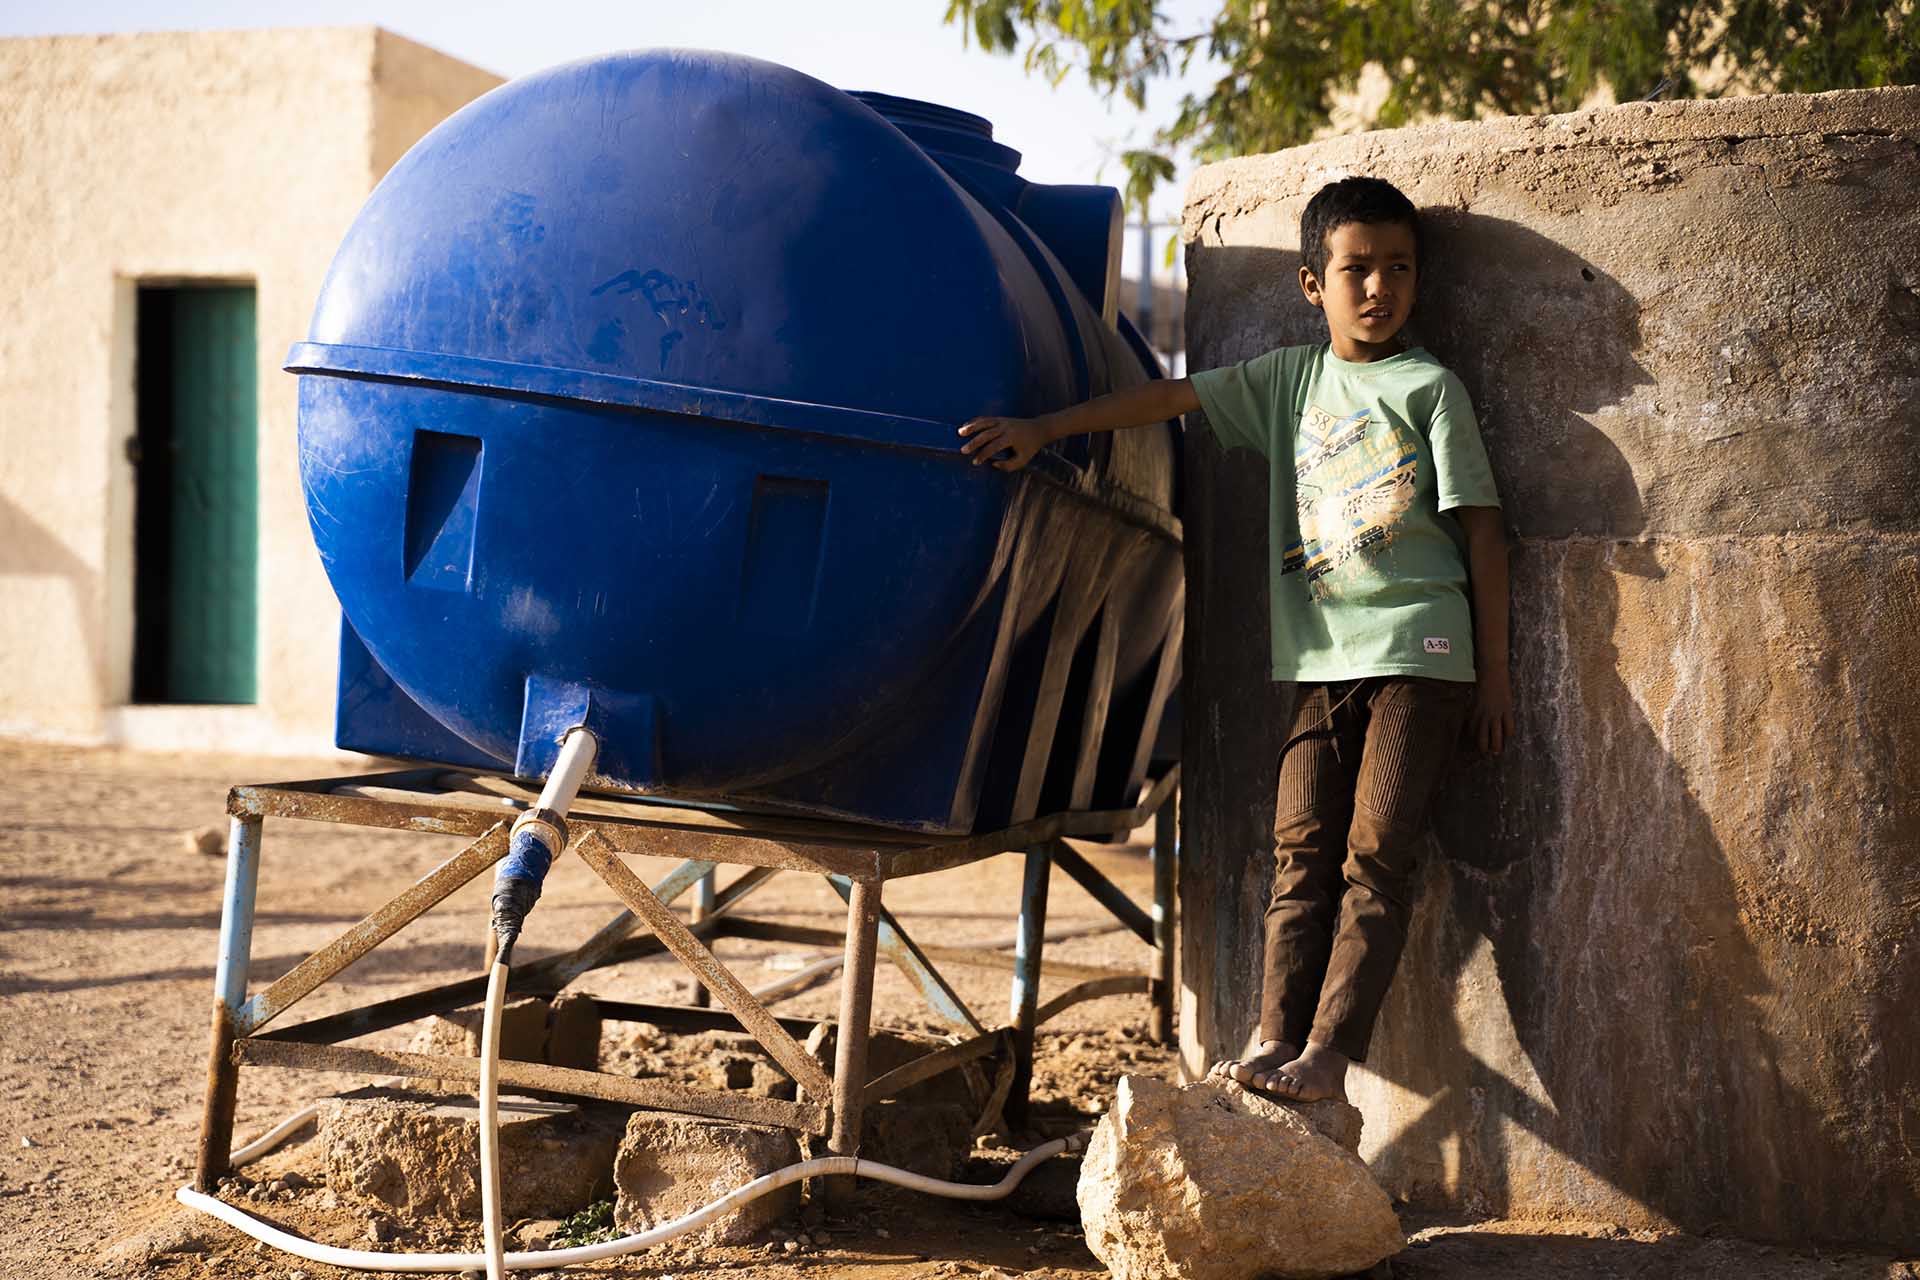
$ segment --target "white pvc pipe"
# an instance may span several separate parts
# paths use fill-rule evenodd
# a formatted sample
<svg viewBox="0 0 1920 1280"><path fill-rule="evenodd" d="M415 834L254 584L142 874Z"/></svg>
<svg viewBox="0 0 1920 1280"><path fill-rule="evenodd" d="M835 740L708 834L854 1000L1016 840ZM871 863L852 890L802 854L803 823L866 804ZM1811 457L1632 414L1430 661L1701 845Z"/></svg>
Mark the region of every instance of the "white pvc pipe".
<svg viewBox="0 0 1920 1280"><path fill-rule="evenodd" d="M503 1008L509 970L506 963L495 962L490 971L482 1028L481 1065L479 1097L480 1153L483 1234L488 1280L505 1280L501 1179L499 1154L498 1067L501 1013Z"/></svg>
<svg viewBox="0 0 1920 1280"><path fill-rule="evenodd" d="M320 1112L320 1106L312 1105L303 1108L289 1116L252 1142L230 1153L229 1164L235 1168L259 1158L280 1146L294 1133L317 1118Z"/></svg>
<svg viewBox="0 0 1920 1280"><path fill-rule="evenodd" d="M559 1268L632 1253L669 1241L772 1191L811 1177L854 1175L943 1196L974 1201L999 1200L1010 1194L1032 1168L1059 1152L1083 1146L1084 1134L1052 1141L1025 1154L996 1185L953 1183L853 1157L825 1157L802 1162L771 1172L684 1216L638 1234L603 1243L560 1250L506 1253L502 1261L506 1270ZM344 1249L313 1242L280 1230L227 1203L183 1185L175 1194L179 1203L214 1216L267 1245L312 1262L358 1270L408 1272L451 1272L477 1269L490 1264L485 1254L410 1254Z"/></svg>
<svg viewBox="0 0 1920 1280"><path fill-rule="evenodd" d="M559 755L540 795L538 806L564 815L574 801L594 760L597 750L597 739L592 732L582 727L575 727L563 741Z"/></svg>

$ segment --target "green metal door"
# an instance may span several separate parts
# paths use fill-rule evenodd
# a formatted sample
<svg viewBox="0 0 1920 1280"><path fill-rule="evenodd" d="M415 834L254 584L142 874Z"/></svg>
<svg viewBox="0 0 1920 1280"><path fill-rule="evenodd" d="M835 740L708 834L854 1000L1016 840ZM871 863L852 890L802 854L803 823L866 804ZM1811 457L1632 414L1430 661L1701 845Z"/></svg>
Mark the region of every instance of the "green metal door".
<svg viewBox="0 0 1920 1280"><path fill-rule="evenodd" d="M251 286L141 288L137 338L138 392L135 701L193 703L252 703L256 697L257 523L255 291Z"/></svg>

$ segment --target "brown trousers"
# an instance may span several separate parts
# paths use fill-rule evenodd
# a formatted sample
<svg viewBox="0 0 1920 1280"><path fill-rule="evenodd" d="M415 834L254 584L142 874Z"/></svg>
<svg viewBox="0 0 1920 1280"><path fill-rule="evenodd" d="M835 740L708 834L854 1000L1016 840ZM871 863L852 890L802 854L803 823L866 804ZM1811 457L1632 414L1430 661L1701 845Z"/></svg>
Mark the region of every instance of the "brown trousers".
<svg viewBox="0 0 1920 1280"><path fill-rule="evenodd" d="M1267 913L1261 1029L1262 1039L1328 1045L1354 1061L1362 1061L1405 942L1418 857L1434 797L1472 708L1473 684L1411 677L1373 677L1359 680L1302 685L1279 770L1274 831L1276 869Z"/></svg>

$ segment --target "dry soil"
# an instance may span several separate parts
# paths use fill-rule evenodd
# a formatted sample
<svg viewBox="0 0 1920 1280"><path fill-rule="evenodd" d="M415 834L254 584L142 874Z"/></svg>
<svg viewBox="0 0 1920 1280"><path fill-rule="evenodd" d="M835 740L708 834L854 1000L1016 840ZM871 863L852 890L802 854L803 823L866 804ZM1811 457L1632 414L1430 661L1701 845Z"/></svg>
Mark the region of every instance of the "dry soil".
<svg viewBox="0 0 1920 1280"><path fill-rule="evenodd" d="M319 1279L350 1274L268 1253L224 1226L184 1213L169 1195L188 1176L198 1123L223 860L192 848L186 833L223 823L223 794L232 783L352 772L340 762L155 755L0 742L0 879L6 893L0 961L0 1277L126 1276ZM897 1277L1102 1276L1073 1225L876 1189L863 1194L851 1220L830 1222L803 1208L772 1243L705 1251L668 1248L567 1273L669 1280L728 1273L772 1280L893 1280ZM1920 1277L1920 1266L1882 1257L1792 1251L1731 1240L1627 1233L1606 1224L1439 1220L1407 1215L1411 1246L1393 1262L1393 1275L1424 1280L1679 1276L1755 1280L1801 1277ZM270 820L266 828L254 950L255 982L276 977L458 846L454 839ZM1121 1072L1174 1074L1173 1054L1147 1041L1145 999L1132 995L1076 1005L1042 1031L1035 1093L1043 1129L1092 1122ZM312 996L300 1013L311 1016L478 971L485 890L466 888ZM1010 936L1021 882L1016 859L889 884L885 901L920 939L946 945L993 942ZM329 1242L368 1247L368 1227L391 1236L386 1248L476 1247L474 1224L378 1219L316 1185L248 1207ZM557 866L523 944L523 958L577 942L617 908L586 868L570 859ZM244 1139L305 1102L365 1082L348 1077L254 1069L242 1077L238 1131ZM692 984L674 960L661 958L591 975L579 985L603 997L636 1000L684 1000ZM789 873L754 898L752 915L831 928L843 909L826 885ZM717 953L752 987L793 972L799 948L723 939ZM1150 953L1129 934L1111 931L1052 945L1047 954L1084 963L1145 966ZM876 1020L900 1028L935 1028L902 978L883 967L876 988ZM988 971L949 973L972 1008L991 1021L1006 1007L1005 978ZM1069 878L1057 876L1051 890L1054 927L1101 924L1104 914ZM1148 896L1147 860L1134 848L1096 851L1096 863L1140 901ZM319 1164L311 1141L294 1143L246 1172L259 1182ZM838 998L835 982L785 1002L782 1013L830 1017ZM400 1048L411 1036L403 1027L368 1040ZM616 1069L624 1058L611 1032L603 1064Z"/></svg>

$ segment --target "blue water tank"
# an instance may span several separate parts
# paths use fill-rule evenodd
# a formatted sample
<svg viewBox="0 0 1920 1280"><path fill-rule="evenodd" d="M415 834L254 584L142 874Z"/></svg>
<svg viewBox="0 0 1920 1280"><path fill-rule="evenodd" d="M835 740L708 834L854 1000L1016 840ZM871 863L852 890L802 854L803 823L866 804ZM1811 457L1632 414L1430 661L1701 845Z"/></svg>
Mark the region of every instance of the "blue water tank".
<svg viewBox="0 0 1920 1280"><path fill-rule="evenodd" d="M512 82L475 101L423 138L380 183L343 242L289 369L300 375L299 456L312 531L345 615L337 741L352 749L541 775L569 723L595 724L604 742L593 785L955 833L1058 809L1131 806L1177 674L1182 589L1172 424L1063 443L1016 475L968 465L954 428L976 414L1036 414L1159 374L1153 358L1116 309L1121 204L1109 188L1030 185L978 116L883 95L847 94L777 64L703 51L650 51L585 60Z"/></svg>

